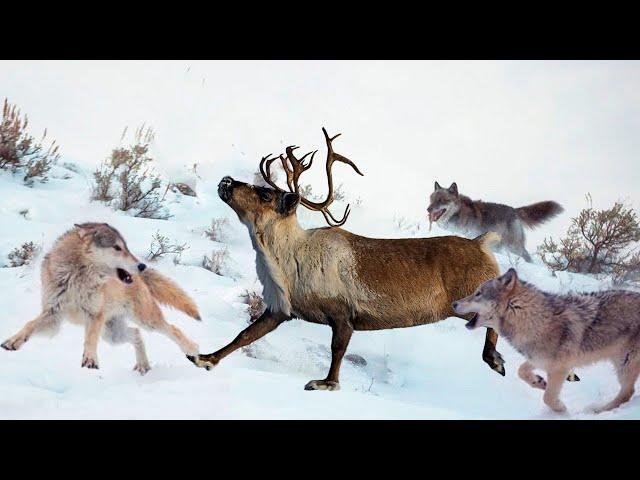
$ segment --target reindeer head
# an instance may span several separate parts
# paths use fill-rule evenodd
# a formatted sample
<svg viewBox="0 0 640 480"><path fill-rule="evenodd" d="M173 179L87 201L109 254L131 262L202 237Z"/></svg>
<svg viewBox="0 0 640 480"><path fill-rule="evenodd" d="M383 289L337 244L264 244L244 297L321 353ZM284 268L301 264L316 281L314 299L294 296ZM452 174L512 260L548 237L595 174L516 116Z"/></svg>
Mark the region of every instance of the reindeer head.
<svg viewBox="0 0 640 480"><path fill-rule="evenodd" d="M332 146L332 141L340 135L329 137L324 127L323 130L328 150L326 164L326 169L328 180L328 193L326 199L321 202L313 202L301 196L299 192L299 178L303 172L310 168L317 150L306 154L300 159L296 158L293 151L299 147L290 146L285 149L286 155L270 158L271 154L263 157L260 163L260 171L266 183L274 188L256 186L237 181L227 176L222 179L218 187L218 194L237 214L244 223L252 225L260 230L268 223L289 217L294 214L299 203L309 209L322 212L329 226L342 226L346 221L350 212L348 204L342 218L337 220L327 208L333 203L333 189L332 168L334 161L342 162L351 166L358 174L363 175L355 164L345 157L334 152ZM288 192L279 187L271 177L271 164L279 158L287 177ZM310 155L309 161L304 160Z"/></svg>

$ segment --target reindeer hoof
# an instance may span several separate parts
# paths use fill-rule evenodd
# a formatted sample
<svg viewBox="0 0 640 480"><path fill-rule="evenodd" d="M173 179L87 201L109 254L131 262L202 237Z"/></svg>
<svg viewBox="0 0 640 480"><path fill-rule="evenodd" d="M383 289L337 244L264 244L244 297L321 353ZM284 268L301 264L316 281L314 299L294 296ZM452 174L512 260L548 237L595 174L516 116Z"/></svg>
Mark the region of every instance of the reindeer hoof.
<svg viewBox="0 0 640 480"><path fill-rule="evenodd" d="M491 369L505 377L506 371L504 366L505 362L501 354L497 351L493 351L493 352L483 355L483 360L489 365Z"/></svg>
<svg viewBox="0 0 640 480"><path fill-rule="evenodd" d="M208 371L218 364L219 360L212 355L198 355L196 356L186 355L187 359L195 365Z"/></svg>
<svg viewBox="0 0 640 480"><path fill-rule="evenodd" d="M304 390L324 390L335 391L340 389L339 382L323 380L312 380L305 385Z"/></svg>

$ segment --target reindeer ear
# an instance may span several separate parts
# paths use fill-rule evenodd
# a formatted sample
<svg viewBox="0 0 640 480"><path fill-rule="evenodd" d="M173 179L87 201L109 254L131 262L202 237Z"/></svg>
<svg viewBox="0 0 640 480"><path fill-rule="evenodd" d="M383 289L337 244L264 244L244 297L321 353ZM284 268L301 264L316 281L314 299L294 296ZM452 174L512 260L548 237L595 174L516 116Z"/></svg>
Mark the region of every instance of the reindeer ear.
<svg viewBox="0 0 640 480"><path fill-rule="evenodd" d="M501 284L508 289L512 289L518 281L518 276L516 271L514 268L510 268L500 279Z"/></svg>
<svg viewBox="0 0 640 480"><path fill-rule="evenodd" d="M283 193L280 199L278 207L278 212L284 215L287 215L293 212L296 208L300 200L299 194L286 192L287 193Z"/></svg>
<svg viewBox="0 0 640 480"><path fill-rule="evenodd" d="M458 188L456 183L454 181L448 189L449 192L457 196L458 196Z"/></svg>
<svg viewBox="0 0 640 480"><path fill-rule="evenodd" d="M434 191L436 191L442 189L442 188L436 180L434 187Z"/></svg>

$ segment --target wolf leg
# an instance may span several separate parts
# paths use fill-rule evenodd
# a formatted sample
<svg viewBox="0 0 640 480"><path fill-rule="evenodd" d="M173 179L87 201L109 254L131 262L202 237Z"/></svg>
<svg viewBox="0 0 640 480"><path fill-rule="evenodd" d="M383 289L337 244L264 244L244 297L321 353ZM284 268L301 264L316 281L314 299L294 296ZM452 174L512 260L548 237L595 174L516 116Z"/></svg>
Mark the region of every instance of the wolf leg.
<svg viewBox="0 0 640 480"><path fill-rule="evenodd" d="M544 403L556 412L561 413L566 412L566 407L559 398L559 395L569 370L564 368L560 368L547 371L547 386L543 397Z"/></svg>
<svg viewBox="0 0 640 480"><path fill-rule="evenodd" d="M499 373L500 375L505 376L506 371L504 365L505 362L502 356L496 349L498 338L498 333L494 330L488 327L487 329L482 357L484 362L488 364L490 368Z"/></svg>
<svg viewBox="0 0 640 480"><path fill-rule="evenodd" d="M163 319L159 325L154 325L154 329L163 334L175 342L187 356L196 356L199 351L199 346L188 338L179 328L167 322Z"/></svg>
<svg viewBox="0 0 640 480"><path fill-rule="evenodd" d="M572 371L571 371L567 377L566 381L567 380L569 382L576 382L580 381L580 379L576 373Z"/></svg>
<svg viewBox="0 0 640 480"><path fill-rule="evenodd" d="M91 369L98 369L97 348L98 341L106 320L103 312L100 312L94 315L89 315L85 325L85 334L83 360L81 366Z"/></svg>
<svg viewBox="0 0 640 480"><path fill-rule="evenodd" d="M60 323L58 317L50 312L41 312L36 318L26 323L24 327L19 332L8 339L0 345L6 350L18 350L33 334L46 329L53 333L57 332Z"/></svg>
<svg viewBox="0 0 640 480"><path fill-rule="evenodd" d="M353 328L349 322L343 321L344 322L332 323L332 359L330 368L326 379L322 380L313 380L308 382L305 386L305 390L339 390L339 372L342 360L353 332Z"/></svg>
<svg viewBox="0 0 640 480"><path fill-rule="evenodd" d="M518 376L528 384L534 388L545 390L547 385L546 381L539 375L533 373L534 366L529 361L525 361L518 369Z"/></svg>
<svg viewBox="0 0 640 480"><path fill-rule="evenodd" d="M259 318L243 331L230 343L216 352L192 357L188 357L195 365L208 370L218 364L220 360L236 350L252 343L275 329L282 323L290 318L290 317L280 312L272 312L268 308Z"/></svg>
<svg viewBox="0 0 640 480"><path fill-rule="evenodd" d="M628 357L626 354L621 358L616 360L615 365L617 376L620 383L620 391L614 399L605 405L594 410L598 413L614 409L618 407L622 404L630 400L635 391L635 384L640 374L640 360L634 360L630 362Z"/></svg>
<svg viewBox="0 0 640 480"><path fill-rule="evenodd" d="M130 343L135 348L136 363L133 369L143 375L151 369L146 353L145 346L142 337L138 328L129 327L121 317L113 317L106 322L102 337L108 342L114 344Z"/></svg>

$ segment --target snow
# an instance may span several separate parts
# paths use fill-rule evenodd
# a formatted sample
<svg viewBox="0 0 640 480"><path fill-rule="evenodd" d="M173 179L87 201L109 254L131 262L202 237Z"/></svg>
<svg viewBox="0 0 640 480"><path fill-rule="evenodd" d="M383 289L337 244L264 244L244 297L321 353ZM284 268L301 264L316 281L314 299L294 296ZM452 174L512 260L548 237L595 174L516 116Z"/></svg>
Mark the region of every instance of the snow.
<svg viewBox="0 0 640 480"><path fill-rule="evenodd" d="M591 405L613 398L618 388L611 366L601 364L578 370L582 382L566 383L561 396L571 412L566 415L553 414L542 402L542 392L526 385L515 374L522 357L502 340L498 346L506 361L506 378L494 373L480 360L485 331L467 331L462 320L451 318L435 324L407 329L355 333L347 352L362 356L368 363L362 367L345 360L341 372L340 392L303 391L306 381L325 377L330 361L330 328L293 319L243 351L234 352L210 372L194 367L171 341L157 334L143 332L152 369L145 377L133 371L134 357L132 346L99 344L100 370L81 369L83 329L66 322L56 338L34 337L18 352L0 351L0 419L89 418L158 419L487 419L640 418L640 397L615 411L595 416L586 412ZM18 176L0 173L0 225L0 266L13 248L32 240L47 251L59 234L81 221L106 221L120 230L134 253L143 258L156 231L179 243L189 244L177 265L169 258L163 258L153 266L177 281L197 301L204 321L197 322L176 311L165 309L167 319L200 344L201 352L213 352L233 339L248 323L248 316L239 296L247 289L261 290L255 271L254 256L246 229L216 194L217 181L225 174L250 181L253 165L248 160L215 164L196 185L197 198L168 193L167 206L172 216L168 221L136 218L89 201L92 165L54 168L50 182L25 188ZM39 311L40 297L39 266L42 254L34 264L15 268L0 268L0 340L12 335ZM435 236L447 233L435 227L430 232L425 219L406 219L414 228L398 229L398 217L385 216L372 204L355 205L351 198L353 211L346 228L359 234L377 237ZM516 264L521 277L549 291L590 290L602 288L599 282L580 275L560 274L556 277L538 263L532 265L498 254L502 271ZM223 277L201 268L202 257L227 246L230 261ZM224 244L210 241L203 233L213 218L229 218ZM322 216L300 208L299 216L304 227L322 226Z"/></svg>

